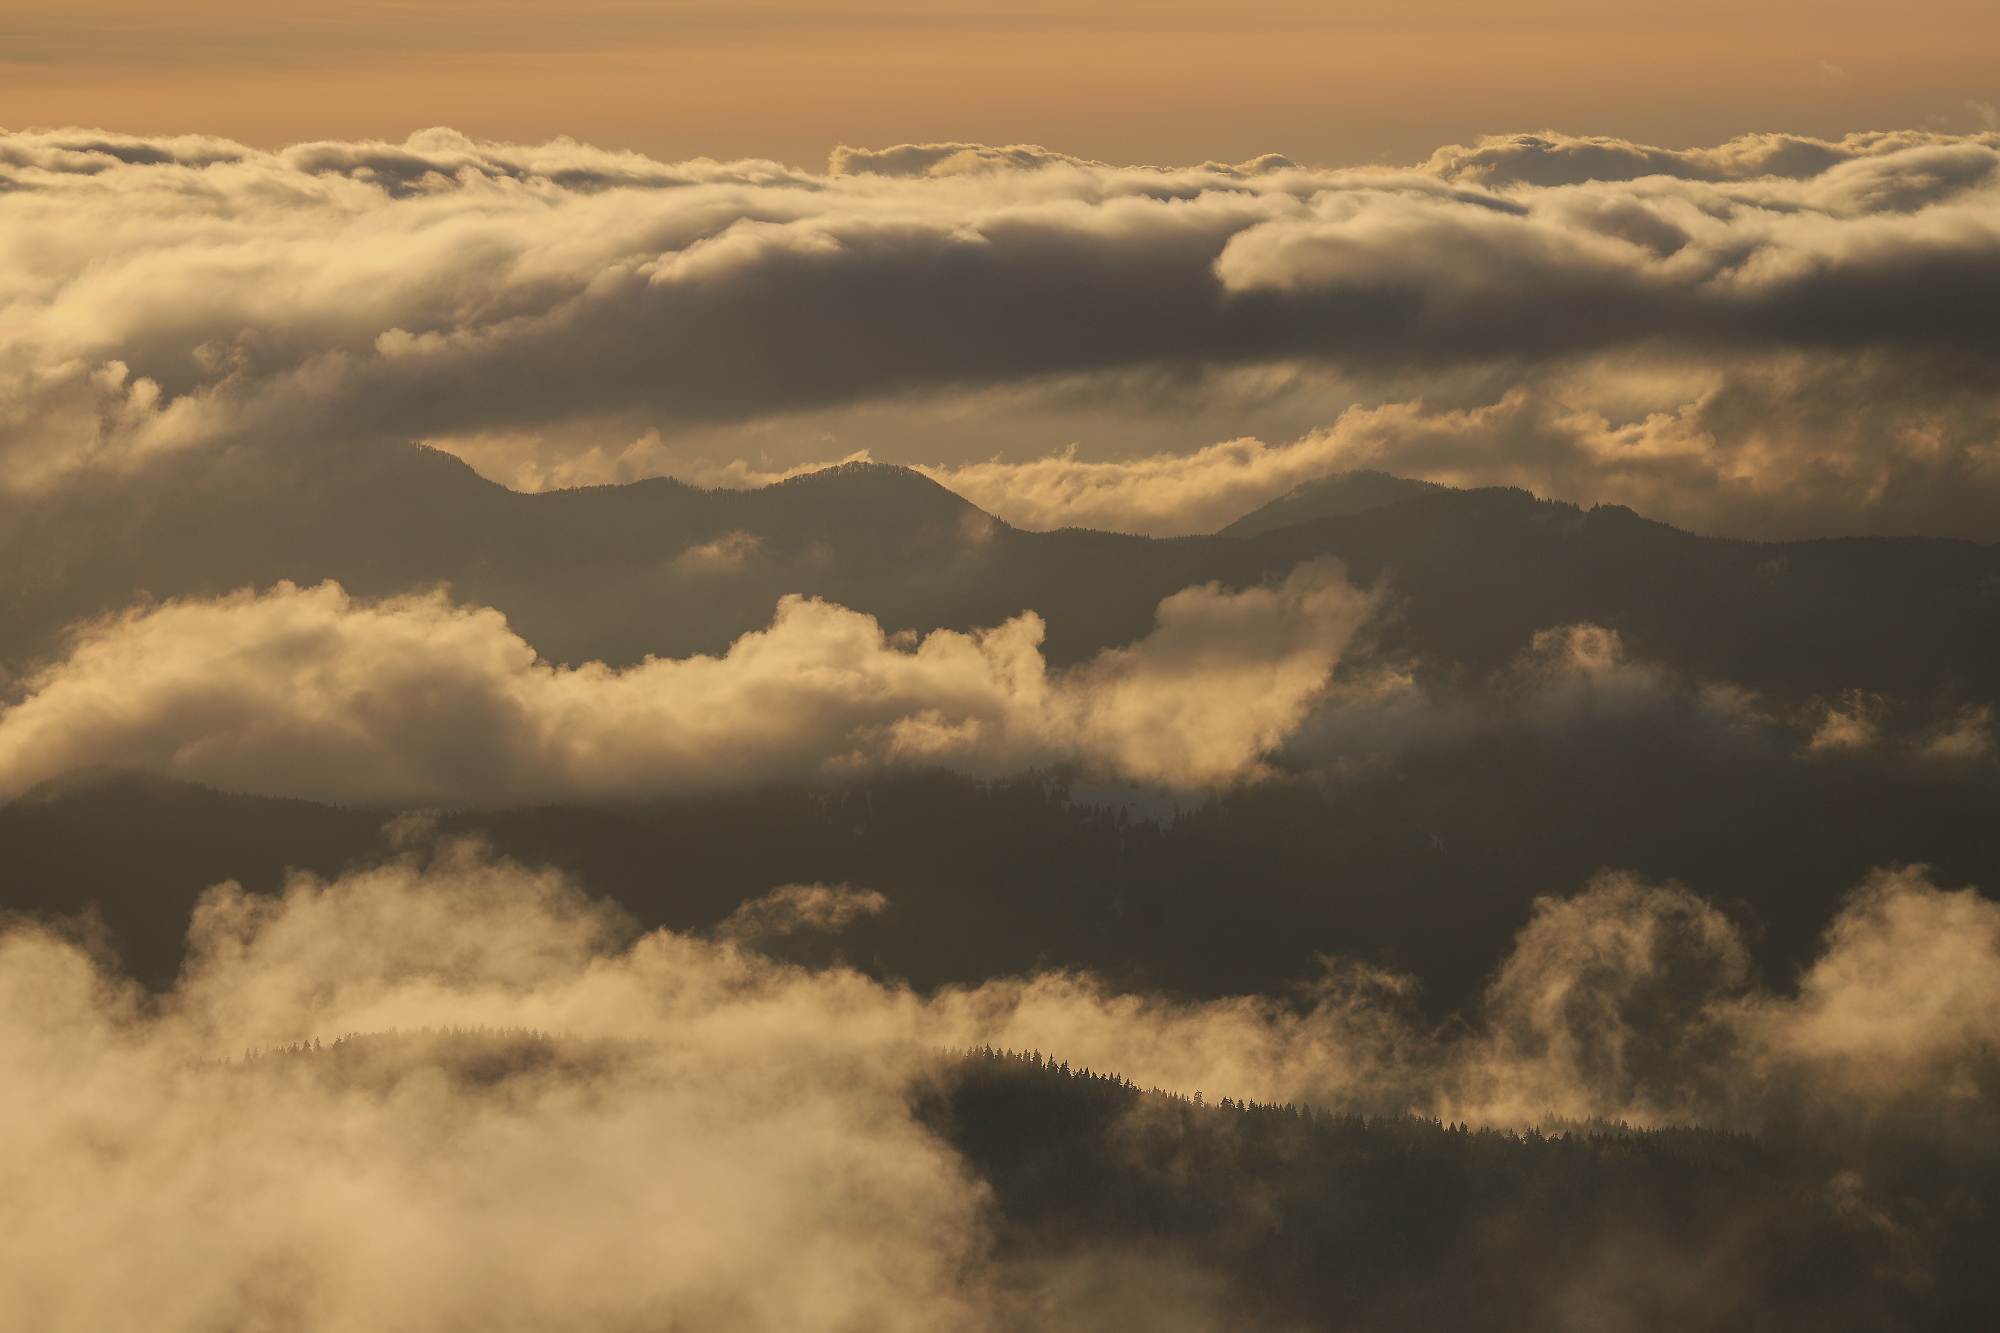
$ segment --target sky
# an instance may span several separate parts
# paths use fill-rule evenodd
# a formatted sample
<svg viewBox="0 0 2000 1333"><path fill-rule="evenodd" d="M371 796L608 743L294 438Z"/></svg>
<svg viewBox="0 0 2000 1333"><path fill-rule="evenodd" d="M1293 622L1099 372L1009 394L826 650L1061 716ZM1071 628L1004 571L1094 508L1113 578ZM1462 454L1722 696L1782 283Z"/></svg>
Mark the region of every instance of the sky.
<svg viewBox="0 0 2000 1333"><path fill-rule="evenodd" d="M1551 0L1497 6L1457 0L1328 4L1297 0L1088 0L1084 3L806 0L360 3L284 6L213 0L164 6L128 0L16 1L0 20L0 124L12 128L85 124L149 134L207 132L267 148L318 138L389 138L444 123L479 138L536 143L561 135L662 158L757 156L817 168L835 146L945 141L1029 142L1112 163L1186 164L1279 152L1312 166L1418 162L1437 146L1495 133L1558 128L1689 148L1758 130L1832 137L1868 128L1990 128L2000 95L2000 18L1976 0L1641 4Z"/></svg>

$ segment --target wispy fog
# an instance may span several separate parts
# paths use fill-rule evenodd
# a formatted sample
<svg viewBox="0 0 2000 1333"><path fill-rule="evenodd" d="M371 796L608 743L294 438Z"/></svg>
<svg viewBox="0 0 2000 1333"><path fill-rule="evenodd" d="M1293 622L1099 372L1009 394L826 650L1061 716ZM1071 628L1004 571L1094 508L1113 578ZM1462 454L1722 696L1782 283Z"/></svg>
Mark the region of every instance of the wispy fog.
<svg viewBox="0 0 2000 1333"><path fill-rule="evenodd" d="M150 1000L91 957L87 934L16 922L0 938L0 1062L11 1094L0 1108L1 1304L31 1326L48 1330L397 1327L980 1328L1008 1324L1026 1300L1060 1323L1084 1273L999 1274L988 1260L980 1193L952 1152L913 1121L906 1098L949 1046L1030 1048L1173 1090L1514 1123L1595 1116L1844 1134L1864 1129L1973 1144L1989 1131L2000 1009L2000 906L1910 872L1882 873L1855 892L1795 992L1749 978L1737 928L1690 892L1609 875L1574 897L1544 900L1469 1026L1434 1033L1407 1018L1397 975L1334 962L1297 1004L1251 999L1195 1004L1118 993L1083 975L1049 975L921 996L839 969L802 971L745 949L735 928L712 940L633 929L557 875L490 860L474 846L435 845L410 825L403 860L328 883L299 878L276 900L218 886L195 913L188 968L172 994ZM794 888L746 910L766 930L836 927L842 912L874 910L868 896ZM1091 1282L1137 1302L1159 1277L1140 1259L1091 1268ZM1196 1302L1177 1317L1189 1327L1223 1327L1227 1314Z"/></svg>

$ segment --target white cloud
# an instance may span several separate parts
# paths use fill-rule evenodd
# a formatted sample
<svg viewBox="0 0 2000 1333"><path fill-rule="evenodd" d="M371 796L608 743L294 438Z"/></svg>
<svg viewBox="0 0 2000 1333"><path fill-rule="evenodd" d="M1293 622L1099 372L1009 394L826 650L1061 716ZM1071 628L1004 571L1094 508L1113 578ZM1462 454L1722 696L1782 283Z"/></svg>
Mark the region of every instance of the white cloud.
<svg viewBox="0 0 2000 1333"><path fill-rule="evenodd" d="M1210 583L1164 599L1152 635L1063 672L1050 672L1039 650L1043 623L1030 613L972 635L940 630L909 647L889 642L873 618L814 599L785 597L770 627L741 637L723 657L653 660L622 670L548 665L493 610L454 605L440 592L361 603L334 584L166 603L80 629L68 658L22 681L23 700L0 713L0 787L16 792L35 781L91 762L136 765L235 790L350 802L443 803L594 797L728 787L773 778L802 779L886 765L942 763L988 773L1064 759L1137 780L1200 784L1244 778L1301 722L1374 599L1346 585L1334 563L1304 563L1279 585L1228 592ZM723 541L704 559L750 559L744 543Z"/></svg>
<svg viewBox="0 0 2000 1333"><path fill-rule="evenodd" d="M0 938L1 1152L0 1222L15 1239L0 1258L0 1299L11 1315L45 1329L272 1327L327 1333L402 1328L678 1325L691 1328L928 1330L963 1326L977 1288L961 1277L979 1261L977 1197L946 1151L909 1119L899 1088L933 1057L912 1037L909 1002L848 975L791 975L732 949L654 935L627 952L617 921L550 876L460 861L423 875L401 866L328 885L296 885L281 904L218 889L204 903L193 930L197 963L167 1015L142 1016L91 976L81 957L30 931ZM213 1059L312 1036L318 1053L231 1067ZM498 1033L433 1036L412 1029L493 1026L563 1033L557 1044ZM336 1048L342 1032L403 1030Z"/></svg>

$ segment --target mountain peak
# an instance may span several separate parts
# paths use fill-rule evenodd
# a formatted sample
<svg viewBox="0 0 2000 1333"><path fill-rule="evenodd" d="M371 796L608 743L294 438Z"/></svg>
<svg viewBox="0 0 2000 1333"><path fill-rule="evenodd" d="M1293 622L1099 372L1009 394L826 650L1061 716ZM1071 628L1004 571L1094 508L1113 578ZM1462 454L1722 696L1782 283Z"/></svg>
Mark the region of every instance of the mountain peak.
<svg viewBox="0 0 2000 1333"><path fill-rule="evenodd" d="M1218 535L1245 538L1313 519L1350 516L1412 499L1445 493L1454 489L1432 482L1403 478L1375 470L1355 470L1334 473L1298 484L1289 491L1219 530Z"/></svg>
<svg viewBox="0 0 2000 1333"><path fill-rule="evenodd" d="M950 496L961 504L971 504L925 474L909 467L863 460L853 460L830 465L814 471L792 476L757 489L764 491L797 490L819 487L860 487L882 490L894 487L909 493L940 494Z"/></svg>

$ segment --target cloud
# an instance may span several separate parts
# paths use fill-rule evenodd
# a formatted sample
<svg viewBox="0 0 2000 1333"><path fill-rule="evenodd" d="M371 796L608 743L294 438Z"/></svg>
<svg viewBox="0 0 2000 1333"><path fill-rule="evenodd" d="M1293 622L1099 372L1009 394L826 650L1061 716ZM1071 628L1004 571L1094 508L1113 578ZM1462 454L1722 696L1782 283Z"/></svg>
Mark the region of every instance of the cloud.
<svg viewBox="0 0 2000 1333"><path fill-rule="evenodd" d="M1421 657L1390 658L1351 651L1340 663L1306 718L1272 757L1274 765L1293 772L1348 774L1413 755L1464 755L1494 742L1664 744L1676 751L1724 760L1815 764L1859 760L1879 770L1948 778L1954 766L1961 778L1989 762L1997 747L1991 706L1896 698L1855 688L1831 694L1763 693L1633 654L1618 631L1588 621L1539 630L1514 659L1478 678Z"/></svg>
<svg viewBox="0 0 2000 1333"><path fill-rule="evenodd" d="M1052 151L1039 145L1023 144L1001 147L958 142L900 145L880 151L838 145L828 159L830 176L865 175L932 178L998 171L1036 170L1056 166L1115 171L1110 165ZM1296 168L1297 164L1279 154L1266 154L1234 166L1213 162L1204 162L1198 170L1209 176L1243 177Z"/></svg>
<svg viewBox="0 0 2000 1333"><path fill-rule="evenodd" d="M1375 599L1349 587L1333 561L1303 563L1278 585L1231 592L1209 583L1164 599L1149 637L1058 673L1041 656L1042 621L1031 613L972 635L941 630L908 647L888 640L874 618L814 599L783 598L770 627L741 637L724 656L648 661L626 669L550 666L491 609L454 605L441 591L363 603L331 583L146 607L80 628L68 657L19 683L23 698L0 714L0 786L15 792L39 779L94 762L140 766L234 790L347 802L423 804L589 798L715 788L901 764L942 764L987 773L1065 759L1138 780L1198 784L1243 778L1299 724Z"/></svg>
<svg viewBox="0 0 2000 1333"><path fill-rule="evenodd" d="M1355 654L1341 664L1312 711L1275 758L1292 771L1349 772L1409 753L1466 751L1499 737L1562 740L1666 729L1676 744L1718 748L1741 755L1810 754L1823 719L1839 705L1811 699L1794 718L1735 685L1690 676L1630 655L1618 631L1586 622L1540 630L1512 661L1483 680L1467 680L1461 673L1435 671L1419 658L1387 661ZM1935 729L1921 737L1921 752L1932 758L1961 755L1956 739L1940 751ZM1980 727L1984 718L1959 716L1950 725ZM1963 757L1976 758L1984 751L1968 749Z"/></svg>
<svg viewBox="0 0 2000 1333"><path fill-rule="evenodd" d="M1804 473L1823 500L1779 511L1799 525L1896 506L1896 470L1920 454L1931 475L1990 477L1994 407L1989 310L2000 284L2000 139L1896 133L1829 141L1763 136L1693 153L1542 135L1444 151L1426 169L1313 171L1275 160L1174 169L1110 167L1036 149L950 144L844 151L831 174L761 162L665 164L561 141L534 147L485 144L439 129L396 143L315 143L269 154L211 139L148 140L82 131L4 135L0 218L19 243L0 259L0 474L16 488L227 438L324 448L357 437L487 440L512 473L562 481L572 453L614 470L725 467L780 473L808 457L756 458L759 422L1054 383L1220 382L1232 368L1330 368L1356 384L1473 378L1530 394L1629 384L1613 361L1677 367L1712 390L1570 430L1611 481L1634 469L1685 473L1684 511L1741 523ZM1130 505L1100 503L1111 482L1034 464L1016 477L1022 510L1148 529L1206 522L1225 502L1177 473L1228 474L1204 456L1174 464L1141 459ZM1772 384L1840 384L1861 365L1874 405L1814 448L1812 400ZM1246 497L1312 452L1260 459L1243 443L1220 447ZM676 451L685 431L740 452L719 462ZM1486 473L1531 466L1494 438L1483 443ZM930 464L969 462L934 434ZM966 472L967 487L1006 490L999 473ZM1476 410L1423 391L1436 410Z"/></svg>
<svg viewBox="0 0 2000 1333"><path fill-rule="evenodd" d="M1972 890L1941 891L1918 867L1877 871L1849 898L1826 932L1823 951L1789 997L1753 985L1742 931L1712 905L1687 890L1608 873L1573 899L1543 899L1486 997L1486 1028L1459 1055L1456 1086L1444 1095L1474 1114L1504 1119L1609 1116L1653 1124L1695 1121L1765 1131L1810 1124L1844 1133L1884 1130L1971 1143L1992 1131L2000 1080L2000 905Z"/></svg>
<svg viewBox="0 0 2000 1333"><path fill-rule="evenodd" d="M1814 751L1827 752L1865 748L1875 743L1879 735L1879 720L1885 701L1860 691L1849 691L1841 700L1825 702L1821 722L1813 732L1808 748Z"/></svg>
<svg viewBox="0 0 2000 1333"><path fill-rule="evenodd" d="M1925 781L1958 781L1989 765L1997 749L1992 707L1896 698L1853 688L1826 695L1758 691L1634 655L1616 630L1583 621L1539 631L1513 660L1479 680L1419 657L1392 659L1352 651L1340 663L1309 714L1272 757L1274 766L1293 772L1351 775L1418 756L1433 763L1494 744L1659 746L1685 756L1703 755L1728 767L1747 762L1809 765L1862 763L1879 774L1923 775Z"/></svg>
<svg viewBox="0 0 2000 1333"><path fill-rule="evenodd" d="M1926 757L1949 760L1972 760L1981 758L1993 752L1995 745L1992 708L1988 706L1975 706L1961 709L1932 735L1921 751Z"/></svg>
<svg viewBox="0 0 2000 1333"><path fill-rule="evenodd" d="M1212 532L1300 483L1336 469L1340 451L1329 435L1316 434L1288 445L1272 447L1252 438L1221 442L1188 454L1160 454L1124 461L1084 461L1073 449L1020 463L991 461L919 470L1012 525L1038 531L1074 526L1163 537Z"/></svg>
<svg viewBox="0 0 2000 1333"><path fill-rule="evenodd" d="M879 892L819 884L782 886L761 897L744 902L717 928L718 937L752 943L801 931L836 933L858 917L877 915L888 907L888 899Z"/></svg>
<svg viewBox="0 0 2000 1333"><path fill-rule="evenodd" d="M1328 426L1281 445L1241 438L1198 450L1117 460L1086 460L1070 450L1020 462L991 461L923 469L932 477L1018 527L1086 526L1164 536L1213 531L1303 481L1341 471L1371 469L1463 487L1512 486L1582 505L1620 504L1653 518L1705 533L1784 540L1831 534L1943 535L2000 540L1993 507L2000 494L2000 402L1882 356L1794 356L1747 361L1720 373L1666 366L1649 374L1627 363L1531 379L1491 402L1462 408L1418 400L1348 407Z"/></svg>
<svg viewBox="0 0 2000 1333"><path fill-rule="evenodd" d="M892 177L939 177L987 171L1036 169L1052 165L1102 169L1106 164L1057 153L1037 145L1014 145L1000 148L968 143L904 144L884 150L871 150L841 145L832 150L829 161L830 176L869 175Z"/></svg>
<svg viewBox="0 0 2000 1333"><path fill-rule="evenodd" d="M73 951L30 931L5 936L0 1032L9 1191L0 1211L18 1241L0 1261L0 1301L42 1329L261 1327L300 1329L630 1327L669 1319L679 1327L936 1329L966 1326L979 1252L978 1197L950 1155L909 1120L899 1088L934 1057L913 1037L909 1001L845 974L799 975L732 949L655 935L630 947L616 920L553 876L463 861L390 868L329 885L297 883L281 903L220 889L206 899L192 931L197 961L167 1014L142 1015ZM311 1035L313 1056L218 1066L212 1060ZM334 1045L354 1029L385 1035Z"/></svg>
<svg viewBox="0 0 2000 1333"><path fill-rule="evenodd" d="M1750 957L1737 927L1715 907L1684 890L1614 874L1602 876L1584 893L1568 900L1542 899L1487 996L1488 1029L1467 1063L1456 1096L1502 1119L1555 1115L1568 1119L1625 1118L1655 1124L1714 1118L1724 1078L1746 1057L1735 1042L1728 1005L1747 990Z"/></svg>
<svg viewBox="0 0 2000 1333"><path fill-rule="evenodd" d="M1956 137L1921 131L1861 132L1834 141L1789 134L1748 134L1711 148L1669 150L1604 136L1576 136L1550 131L1545 133L1484 136L1471 146L1451 145L1436 150L1426 168L1447 179L1494 187L1522 185L1547 186L1629 181L1651 176L1711 182L1742 181L1773 177L1798 180L1817 176L1840 164L1958 141Z"/></svg>
<svg viewBox="0 0 2000 1333"><path fill-rule="evenodd" d="M1945 1123L1966 1113L1991 1122L2000 1044L2000 965L2000 906L1970 890L1939 892L1930 886L1921 868L1879 872L1860 888L1827 933L1827 950L1801 979L1796 1003L1755 1000L1748 1009L1764 1054L1784 1072L1803 1069L1815 1088L1868 1104L1877 1116L1934 1118Z"/></svg>
<svg viewBox="0 0 2000 1333"><path fill-rule="evenodd" d="M0 931L0 1219L0 1301L41 1328L276 1326L306 1330L644 1324L762 1329L991 1327L1010 1284L992 1267L978 1191L951 1152L912 1122L905 1096L948 1046L1031 1048L1181 1092L1428 1113L1514 1125L1588 1115L1759 1128L1793 1118L1980 1142L1990 1132L2000 1031L2000 904L1905 871L1874 876L1843 910L1794 996L1754 985L1738 927L1691 892L1609 875L1573 897L1541 900L1479 1013L1441 1033L1412 1023L1399 1006L1409 983L1373 968L1336 965L1296 1002L1242 998L1197 1004L1120 992L1084 975L1046 975L921 996L840 969L785 966L726 939L636 933L617 909L589 901L564 877L416 837L400 860L327 882L299 876L275 899L216 886L194 913L189 966L173 993L149 1002L56 931L15 921ZM817 915L867 905L866 896L805 889L767 899Z"/></svg>

